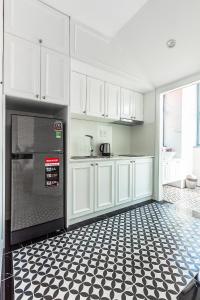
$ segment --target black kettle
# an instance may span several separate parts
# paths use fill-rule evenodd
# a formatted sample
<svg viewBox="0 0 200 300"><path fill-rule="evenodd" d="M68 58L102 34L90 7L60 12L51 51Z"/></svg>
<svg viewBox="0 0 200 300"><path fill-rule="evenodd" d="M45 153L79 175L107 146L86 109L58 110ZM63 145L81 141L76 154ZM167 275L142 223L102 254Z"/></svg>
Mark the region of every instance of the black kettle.
<svg viewBox="0 0 200 300"><path fill-rule="evenodd" d="M102 156L110 156L111 154L111 149L109 148L111 148L109 143L104 143L102 144L101 144L99 149L102 154Z"/></svg>

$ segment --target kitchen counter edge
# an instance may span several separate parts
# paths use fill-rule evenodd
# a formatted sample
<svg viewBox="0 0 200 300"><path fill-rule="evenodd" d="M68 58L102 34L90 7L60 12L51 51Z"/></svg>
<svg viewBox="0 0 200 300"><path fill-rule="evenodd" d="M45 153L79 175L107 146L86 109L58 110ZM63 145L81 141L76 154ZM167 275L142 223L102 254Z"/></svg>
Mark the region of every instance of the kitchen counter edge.
<svg viewBox="0 0 200 300"><path fill-rule="evenodd" d="M155 157L151 155L148 155L144 156L129 156L131 157L123 156L106 157L89 158L83 158L85 159L80 158L74 159L70 158L69 161L70 163L81 162L99 161L103 161L120 160L127 160L132 159L136 160L149 158L153 158Z"/></svg>

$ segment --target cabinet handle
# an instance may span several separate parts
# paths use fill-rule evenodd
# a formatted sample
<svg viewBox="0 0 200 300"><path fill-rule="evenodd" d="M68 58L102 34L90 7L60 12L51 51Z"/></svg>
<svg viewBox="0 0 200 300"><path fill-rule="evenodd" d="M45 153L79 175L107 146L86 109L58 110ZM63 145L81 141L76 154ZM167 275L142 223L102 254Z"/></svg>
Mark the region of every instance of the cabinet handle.
<svg viewBox="0 0 200 300"><path fill-rule="evenodd" d="M102 114L103 117L106 115Z"/></svg>
<svg viewBox="0 0 200 300"><path fill-rule="evenodd" d="M39 39L39 40L40 45L43 41L42 39Z"/></svg>
<svg viewBox="0 0 200 300"><path fill-rule="evenodd" d="M96 166L98 166L98 163L96 163Z"/></svg>
<svg viewBox="0 0 200 300"><path fill-rule="evenodd" d="M0 81L0 84L3 84L3 81Z"/></svg>
<svg viewBox="0 0 200 300"><path fill-rule="evenodd" d="M37 97L35 98L39 98L39 94L34 95Z"/></svg>
<svg viewBox="0 0 200 300"><path fill-rule="evenodd" d="M108 114L105 116L108 117Z"/></svg>
<svg viewBox="0 0 200 300"><path fill-rule="evenodd" d="M84 109L83 113L86 114L86 111Z"/></svg>
<svg viewBox="0 0 200 300"><path fill-rule="evenodd" d="M41 98L45 100L46 98L46 96L44 96Z"/></svg>
<svg viewBox="0 0 200 300"><path fill-rule="evenodd" d="M91 164L91 166L94 166L94 164Z"/></svg>

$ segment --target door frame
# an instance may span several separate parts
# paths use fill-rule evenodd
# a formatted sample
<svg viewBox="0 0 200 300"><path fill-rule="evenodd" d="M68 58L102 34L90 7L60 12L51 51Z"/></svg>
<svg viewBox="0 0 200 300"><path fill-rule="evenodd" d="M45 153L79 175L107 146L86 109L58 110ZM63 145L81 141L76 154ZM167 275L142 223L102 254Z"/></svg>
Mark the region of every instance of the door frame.
<svg viewBox="0 0 200 300"><path fill-rule="evenodd" d="M155 155L154 170L155 168L154 177L154 197L157 201L161 201L163 200L162 177L162 171L161 148L163 144L163 105L164 95L175 90L189 86L200 82L200 72L198 73L193 75L182 79L178 81L169 84L156 89L155 90L156 109L155 132Z"/></svg>

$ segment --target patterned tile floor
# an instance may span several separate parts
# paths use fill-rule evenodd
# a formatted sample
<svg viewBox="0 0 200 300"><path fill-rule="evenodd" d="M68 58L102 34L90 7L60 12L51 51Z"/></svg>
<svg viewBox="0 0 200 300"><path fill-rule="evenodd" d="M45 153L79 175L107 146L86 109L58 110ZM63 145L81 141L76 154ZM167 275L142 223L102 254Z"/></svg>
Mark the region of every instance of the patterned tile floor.
<svg viewBox="0 0 200 300"><path fill-rule="evenodd" d="M152 203L72 231L14 251L13 256L15 300L38 299L57 299L82 300L99 299L103 300L118 299L126 300L147 299L153 300L176 299L177 295L197 273L200 267L200 220L190 217L186 219L177 213L175 205Z"/></svg>
<svg viewBox="0 0 200 300"><path fill-rule="evenodd" d="M200 187L198 187L195 189L191 189L185 188L183 189L175 187L168 185L163 185L163 198L164 200L172 203L176 203L178 201L183 200L187 200L191 199L200 198Z"/></svg>
<svg viewBox="0 0 200 300"><path fill-rule="evenodd" d="M200 188L198 187L195 189L188 189L186 188L182 189L175 187L170 186L168 185L164 185L163 188L163 199L168 202L173 203L175 203L177 211L187 216L192 216L196 218L200 218Z"/></svg>

